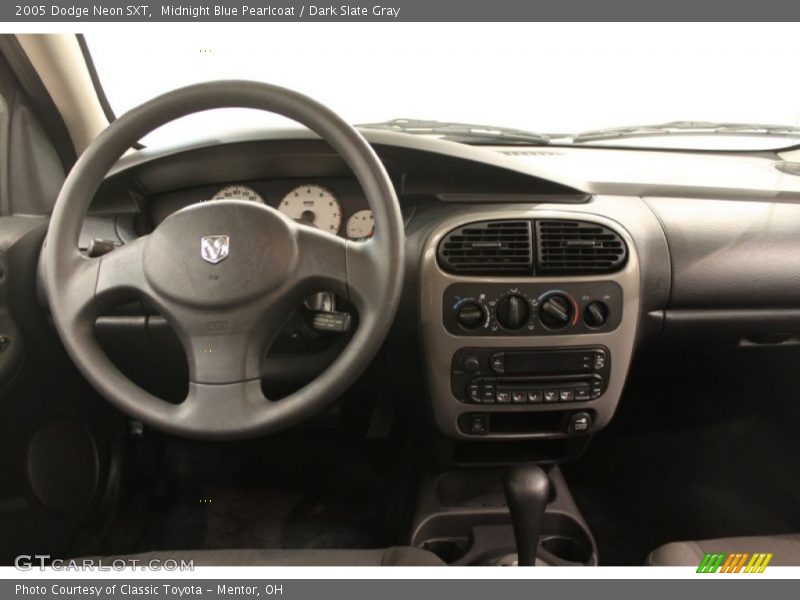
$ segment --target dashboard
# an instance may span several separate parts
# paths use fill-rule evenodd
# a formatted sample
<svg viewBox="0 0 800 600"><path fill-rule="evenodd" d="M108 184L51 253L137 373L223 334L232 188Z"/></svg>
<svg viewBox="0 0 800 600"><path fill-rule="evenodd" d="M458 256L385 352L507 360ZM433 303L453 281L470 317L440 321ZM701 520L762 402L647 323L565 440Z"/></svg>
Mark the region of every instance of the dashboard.
<svg viewBox="0 0 800 600"><path fill-rule="evenodd" d="M776 155L695 154L609 149L480 147L385 132L365 132L394 182L406 228L406 285L395 324L374 370L375 386L392 389L403 402L423 397L439 432L461 443L533 441L551 444L546 455L563 454L612 421L637 350L653 342L746 344L758 339L800 339L800 258L793 250L800 241L800 178L774 180ZM353 241L380 234L360 186L332 150L311 134L299 132L210 141L167 152L146 149L121 160L99 190L86 221L85 238L111 237L119 244L151 230L172 213L194 203L232 197L267 204L294 219ZM347 335L315 332L309 326L305 306L265 360L265 380L295 384L324 370L337 356ZM164 323L152 314L143 318L151 339L166 340ZM104 321L109 340L121 339L113 316ZM663 165L682 166L667 179ZM723 174L736 171L736 189ZM577 254L596 262L570 259ZM313 310L331 310L324 302Z"/></svg>

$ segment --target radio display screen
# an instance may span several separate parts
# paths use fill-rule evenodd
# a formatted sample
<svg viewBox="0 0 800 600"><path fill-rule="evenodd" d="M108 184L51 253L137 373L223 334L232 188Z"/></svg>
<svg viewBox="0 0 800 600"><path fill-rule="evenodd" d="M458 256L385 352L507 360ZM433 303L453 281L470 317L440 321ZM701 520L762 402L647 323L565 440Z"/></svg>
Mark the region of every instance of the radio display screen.
<svg viewBox="0 0 800 600"><path fill-rule="evenodd" d="M504 374L519 374L532 375L543 374L574 374L588 372L591 367L591 352L582 351L562 352L554 352L506 352L504 358Z"/></svg>

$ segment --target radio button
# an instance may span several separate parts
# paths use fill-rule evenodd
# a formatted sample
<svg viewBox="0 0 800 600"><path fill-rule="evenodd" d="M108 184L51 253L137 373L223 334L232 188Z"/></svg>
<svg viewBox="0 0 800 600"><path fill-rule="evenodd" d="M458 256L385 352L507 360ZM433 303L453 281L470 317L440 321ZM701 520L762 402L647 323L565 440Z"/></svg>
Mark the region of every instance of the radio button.
<svg viewBox="0 0 800 600"><path fill-rule="evenodd" d="M495 403L495 386L493 382L484 382L483 386L482 399L483 403Z"/></svg>
<svg viewBox="0 0 800 600"><path fill-rule="evenodd" d="M605 368L606 362L606 353L601 350L597 350L594 357L594 370L601 370Z"/></svg>
<svg viewBox="0 0 800 600"><path fill-rule="evenodd" d="M576 435L589 433L593 423L593 418L589 413L583 412L572 414L567 425L567 432Z"/></svg>
<svg viewBox="0 0 800 600"><path fill-rule="evenodd" d="M461 359L461 366L464 371L468 373L474 373L480 370L481 363L477 356L473 354L465 354Z"/></svg>
<svg viewBox="0 0 800 600"><path fill-rule="evenodd" d="M468 385L467 394L470 401L474 403L481 403L481 385L477 382L473 382Z"/></svg>
<svg viewBox="0 0 800 600"><path fill-rule="evenodd" d="M500 374L504 373L504 353L496 353L491 356L490 361L490 365L493 371Z"/></svg>
<svg viewBox="0 0 800 600"><path fill-rule="evenodd" d="M486 415L482 414L474 414L470 416L469 427L469 432L472 434L476 434L478 435L487 433L487 420Z"/></svg>
<svg viewBox="0 0 800 600"><path fill-rule="evenodd" d="M598 375L594 375L591 384L591 399L599 398L602 394L604 389L604 383L602 378Z"/></svg>

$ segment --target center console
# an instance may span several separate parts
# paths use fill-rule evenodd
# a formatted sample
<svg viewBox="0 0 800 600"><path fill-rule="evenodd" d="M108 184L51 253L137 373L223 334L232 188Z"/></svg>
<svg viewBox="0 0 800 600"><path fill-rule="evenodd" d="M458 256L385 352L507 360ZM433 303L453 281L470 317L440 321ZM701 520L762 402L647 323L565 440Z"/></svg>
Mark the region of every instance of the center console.
<svg viewBox="0 0 800 600"><path fill-rule="evenodd" d="M617 223L603 216L572 210L549 210L536 208L475 213L441 224L428 239L421 264L421 316L423 345L434 417L441 432L458 440L494 440L559 439L584 436L603 428L612 418L621 395L633 349L639 310L639 262L631 236Z"/></svg>
<svg viewBox="0 0 800 600"><path fill-rule="evenodd" d="M546 206L471 212L440 224L427 239L421 263L421 332L428 385L436 426L449 440L439 444L443 464L457 467L423 482L410 543L434 552L451 565L597 565L598 552L589 527L578 510L557 463L580 453L592 434L610 423L620 399L632 356L640 311L640 261L630 233L606 214L594 214L589 204L578 207Z"/></svg>
<svg viewBox="0 0 800 600"><path fill-rule="evenodd" d="M521 533L514 517L513 496L503 490L503 480L508 478L508 473L502 469L460 469L444 472L421 482L417 511L412 524L409 544L432 552L450 565L494 565L535 564L541 566L593 566L598 564L598 550L590 529L580 512L557 465L548 469L546 494L539 506L532 506L523 498L519 510L532 519L536 532L524 526ZM529 561L518 559L520 533L524 534L524 541L536 543Z"/></svg>

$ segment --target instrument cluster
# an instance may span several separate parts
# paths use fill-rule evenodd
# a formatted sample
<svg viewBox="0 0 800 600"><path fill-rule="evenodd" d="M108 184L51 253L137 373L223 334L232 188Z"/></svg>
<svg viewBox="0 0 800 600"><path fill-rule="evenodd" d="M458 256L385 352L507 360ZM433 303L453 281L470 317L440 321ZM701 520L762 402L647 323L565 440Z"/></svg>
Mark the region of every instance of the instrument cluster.
<svg viewBox="0 0 800 600"><path fill-rule="evenodd" d="M344 203L338 194L328 186L310 182L292 186L288 189L277 191L276 196L271 198L249 185L239 184L224 186L214 191L205 201L212 201L236 199L262 203L271 205L298 222L335 235L341 235L352 240L367 240L374 234L374 218L370 209L359 206L351 206L352 202Z"/></svg>

